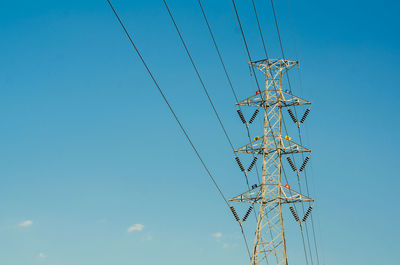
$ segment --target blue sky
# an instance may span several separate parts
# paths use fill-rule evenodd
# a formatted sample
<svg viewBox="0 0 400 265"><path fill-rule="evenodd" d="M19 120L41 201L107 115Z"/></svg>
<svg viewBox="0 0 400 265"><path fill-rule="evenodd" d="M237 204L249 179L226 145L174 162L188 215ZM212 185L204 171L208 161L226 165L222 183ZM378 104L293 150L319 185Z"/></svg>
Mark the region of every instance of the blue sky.
<svg viewBox="0 0 400 265"><path fill-rule="evenodd" d="M176 124L116 21L106 1L40 1L3 1L0 10L1 35L0 92L0 177L0 264L10 265L43 264L149 265L248 264L248 257L237 226ZM293 28L285 0L276 4L286 56L301 61L301 72L293 71L294 93L313 102L312 110L304 128L305 144L313 150L310 178L312 196L317 200L315 212L321 264L396 264L399 237L397 188L400 184L397 161L398 156L399 114L398 108L399 44L397 11L400 5L395 1L339 1L332 2L310 1L290 1ZM245 190L243 179L221 130L175 32L162 1L119 1L112 1L145 58L225 194L230 198ZM235 112L234 101L201 16L197 1L169 0L169 4L196 63L236 147L246 144L246 133ZM239 97L246 98L256 90L247 65L247 60L230 1L204 1L203 3ZM254 60L264 58L250 1L238 1L238 8ZM256 0L270 57L280 57L280 51L269 1ZM301 244L292 219L287 217L290 264L304 264Z"/></svg>

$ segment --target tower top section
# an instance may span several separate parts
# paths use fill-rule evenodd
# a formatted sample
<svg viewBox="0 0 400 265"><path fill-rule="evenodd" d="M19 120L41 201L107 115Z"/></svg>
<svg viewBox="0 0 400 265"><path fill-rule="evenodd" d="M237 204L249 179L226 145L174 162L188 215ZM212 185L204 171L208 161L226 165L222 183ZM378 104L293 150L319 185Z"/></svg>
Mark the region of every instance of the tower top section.
<svg viewBox="0 0 400 265"><path fill-rule="evenodd" d="M283 74L285 73L299 63L297 61L282 59L264 59L262 60L254 61L249 63L250 66L258 68L259 70L265 74L267 74L267 70L270 77L271 75L273 79L278 78L279 78L279 74Z"/></svg>

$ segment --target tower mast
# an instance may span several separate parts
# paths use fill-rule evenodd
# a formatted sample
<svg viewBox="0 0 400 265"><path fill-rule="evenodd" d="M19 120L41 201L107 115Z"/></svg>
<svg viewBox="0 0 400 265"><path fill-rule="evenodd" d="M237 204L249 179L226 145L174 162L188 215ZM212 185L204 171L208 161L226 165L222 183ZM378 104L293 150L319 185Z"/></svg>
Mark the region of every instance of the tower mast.
<svg viewBox="0 0 400 265"><path fill-rule="evenodd" d="M282 135L282 109L293 106L306 105L310 105L311 103L282 90L282 76L299 62L282 59L266 59L261 61L250 62L251 67L255 67L265 74L265 90L259 92L255 95L237 103L237 105L261 108L264 110L264 125L263 136L260 138L256 137L254 141L236 150L235 153L244 153L262 156L262 179L259 186L254 185L251 189L231 199L231 202L251 203L253 205L258 205L257 225L255 233L254 243L251 254L251 265L256 265L260 264L272 254L275 258L271 260L278 265L282 264L287 265L288 263L283 217L283 205L305 202L312 202L313 200L301 194L291 190L290 186L286 186L282 185L282 158L285 156L305 152L310 152L312 151L292 141L290 137Z"/></svg>

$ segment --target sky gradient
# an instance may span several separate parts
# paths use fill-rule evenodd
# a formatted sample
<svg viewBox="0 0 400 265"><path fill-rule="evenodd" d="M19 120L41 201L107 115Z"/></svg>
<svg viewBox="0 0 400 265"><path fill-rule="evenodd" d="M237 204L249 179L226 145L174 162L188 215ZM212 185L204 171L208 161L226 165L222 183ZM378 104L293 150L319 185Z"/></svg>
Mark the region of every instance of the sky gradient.
<svg viewBox="0 0 400 265"><path fill-rule="evenodd" d="M9 265L88 265L153 265L248 264L248 257L237 225L210 181L133 50L106 1L39 1L3 1L0 10L1 57L0 70L0 178L0 264ZM286 57L300 60L301 70L293 72L293 93L314 102L304 129L305 144L313 150L310 177L312 196L317 200L315 212L321 264L363 265L397 264L399 204L396 188L400 185L398 169L397 138L400 132L398 104L399 92L399 3L395 1L312 1L290 1L291 17L285 1L275 1ZM114 5L163 89L225 194L230 198L246 190L242 176L169 18L162 1L137 1L115 0ZM246 132L235 112L234 100L196 1L169 0L168 2L213 100L236 147L246 144ZM247 59L230 1L203 0L203 5L240 99L253 95L256 89L247 65ZM253 58L261 60L264 56L250 0L237 4ZM270 58L280 57L280 50L269 1L256 0ZM290 264L304 265L302 246L295 234L293 220L288 220Z"/></svg>

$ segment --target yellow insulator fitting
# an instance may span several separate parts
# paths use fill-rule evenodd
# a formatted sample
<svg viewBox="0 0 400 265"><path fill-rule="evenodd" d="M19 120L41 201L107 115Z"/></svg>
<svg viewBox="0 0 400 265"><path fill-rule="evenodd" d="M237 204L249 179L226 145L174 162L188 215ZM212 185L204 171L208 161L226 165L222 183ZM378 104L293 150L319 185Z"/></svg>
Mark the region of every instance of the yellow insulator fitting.
<svg viewBox="0 0 400 265"><path fill-rule="evenodd" d="M258 137L257 135L255 138L254 136L254 141L256 141L260 139L259 135Z"/></svg>
<svg viewBox="0 0 400 265"><path fill-rule="evenodd" d="M285 136L285 139L290 141L291 139L291 137L287 136Z"/></svg>

